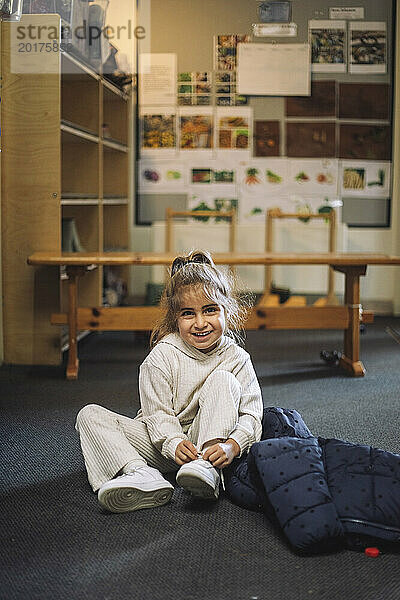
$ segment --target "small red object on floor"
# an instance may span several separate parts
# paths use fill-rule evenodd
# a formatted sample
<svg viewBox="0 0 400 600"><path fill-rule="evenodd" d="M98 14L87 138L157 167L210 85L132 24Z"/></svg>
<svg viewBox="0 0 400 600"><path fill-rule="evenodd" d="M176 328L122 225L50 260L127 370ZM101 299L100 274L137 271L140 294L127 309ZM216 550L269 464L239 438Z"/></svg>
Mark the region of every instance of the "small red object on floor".
<svg viewBox="0 0 400 600"><path fill-rule="evenodd" d="M365 550L365 555L369 557L377 557L380 553L379 549L375 547L367 547Z"/></svg>

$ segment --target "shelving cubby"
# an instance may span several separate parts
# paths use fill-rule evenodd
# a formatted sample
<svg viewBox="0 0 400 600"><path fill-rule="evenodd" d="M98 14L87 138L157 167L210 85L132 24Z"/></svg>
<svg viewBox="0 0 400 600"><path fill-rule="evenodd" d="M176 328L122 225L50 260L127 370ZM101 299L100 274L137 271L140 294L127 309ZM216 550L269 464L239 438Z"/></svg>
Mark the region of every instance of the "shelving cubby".
<svg viewBox="0 0 400 600"><path fill-rule="evenodd" d="M61 63L61 201L63 219L73 219L81 250L95 252L101 250L102 239L101 226L101 182L100 178L101 152L100 140L101 94L100 75L72 56L63 53ZM84 305L97 305L101 303L102 291L102 270L96 268L79 281L79 304ZM61 307L63 311L67 305L67 280L61 277Z"/></svg>
<svg viewBox="0 0 400 600"><path fill-rule="evenodd" d="M130 220L129 183L129 166L130 162L129 133L130 122L129 113L129 100L128 96L104 79L102 88L103 98L103 122L104 126L102 142L103 150L102 197L103 219L103 250L108 251L129 249L129 225ZM113 267L114 274L127 284L129 280L129 267ZM121 223L125 223L126 227L121 229Z"/></svg>
<svg viewBox="0 0 400 600"><path fill-rule="evenodd" d="M39 68L33 72L16 72L13 68L13 27L34 23L46 29L60 30L60 17L53 14L23 15L19 24L1 22L2 32L1 63L3 80L2 93L2 202L1 211L2 231L3 307L6 326L4 330L4 360L9 363L30 364L58 364L61 359L62 337L58 328L50 325L50 314L66 310L67 283L66 275L61 276L52 268L33 268L27 265L26 258L35 251L58 252L62 250L62 218L73 219L82 249L91 252L101 252L107 248L129 248L129 226L131 195L128 171L132 163L129 146L131 118L130 96L117 88L87 64L64 52L57 56L38 57ZM99 306L103 298L103 269L94 269L79 279L79 306ZM103 127L103 123L108 123L108 132Z"/></svg>
<svg viewBox="0 0 400 600"><path fill-rule="evenodd" d="M122 90L120 90L105 79L102 83L103 95L103 123L107 128L107 133L111 140L118 142L126 146L128 145L129 108L128 97Z"/></svg>
<svg viewBox="0 0 400 600"><path fill-rule="evenodd" d="M98 108L100 103L100 75L75 59L71 56L64 53L61 59L61 116L62 122L74 128L89 132L96 136L99 136L99 112ZM97 106L97 110L93 109Z"/></svg>

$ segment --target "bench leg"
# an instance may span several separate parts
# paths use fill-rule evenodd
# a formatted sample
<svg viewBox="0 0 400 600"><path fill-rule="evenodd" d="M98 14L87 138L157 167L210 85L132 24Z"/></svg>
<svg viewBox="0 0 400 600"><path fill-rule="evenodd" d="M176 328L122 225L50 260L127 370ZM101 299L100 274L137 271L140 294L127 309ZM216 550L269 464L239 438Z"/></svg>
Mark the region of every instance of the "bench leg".
<svg viewBox="0 0 400 600"><path fill-rule="evenodd" d="M67 267L68 283L68 333L69 343L68 360L66 372L67 379L74 380L78 378L79 363L77 345L77 306L78 284L78 279L83 270L82 267Z"/></svg>
<svg viewBox="0 0 400 600"><path fill-rule="evenodd" d="M334 267L345 274L345 304L348 308L349 322L348 328L344 331L344 350L339 365L348 371L355 377L362 377L365 373L365 369L363 364L360 360L360 285L360 277L366 274L366 265L345 267L347 266Z"/></svg>

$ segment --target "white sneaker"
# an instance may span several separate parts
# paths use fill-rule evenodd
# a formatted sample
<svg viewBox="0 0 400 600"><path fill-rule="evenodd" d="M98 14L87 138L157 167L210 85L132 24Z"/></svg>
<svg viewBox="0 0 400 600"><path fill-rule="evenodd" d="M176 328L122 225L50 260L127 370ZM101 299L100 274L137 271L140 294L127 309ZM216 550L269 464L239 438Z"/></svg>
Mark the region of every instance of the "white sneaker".
<svg viewBox="0 0 400 600"><path fill-rule="evenodd" d="M171 498L174 488L169 482L165 480L157 469L147 466L138 466L128 473L117 477L103 484L98 491L98 500L101 505L108 510L115 513L119 513L154 507L162 505L168 502Z"/></svg>
<svg viewBox="0 0 400 600"><path fill-rule="evenodd" d="M179 485L196 497L208 500L214 500L218 499L219 491L220 476L218 472L209 461L200 458L192 461L181 466L176 476L176 480Z"/></svg>

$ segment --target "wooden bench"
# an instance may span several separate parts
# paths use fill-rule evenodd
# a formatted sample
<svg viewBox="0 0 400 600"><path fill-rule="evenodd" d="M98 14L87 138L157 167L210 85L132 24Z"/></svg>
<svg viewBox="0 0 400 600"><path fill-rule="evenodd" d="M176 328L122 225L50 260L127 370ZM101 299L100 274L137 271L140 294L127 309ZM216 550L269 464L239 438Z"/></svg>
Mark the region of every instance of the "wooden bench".
<svg viewBox="0 0 400 600"><path fill-rule="evenodd" d="M360 277L366 275L367 265L400 265L400 257L377 254L355 254L341 253L307 254L265 253L251 254L229 253L217 253L212 256L216 264L235 265L327 265L345 275L345 296L343 305L272 307L261 305L254 306L246 323L246 329L344 329L344 344L340 364L354 376L364 376L365 369L360 359L360 322L371 322L372 313L363 313L360 301ZM77 294L78 280L90 266L115 265L170 265L175 257L172 253L138 252L92 253L57 253L37 252L28 257L28 264L38 267L65 265L69 281L68 310L66 314L51 314L51 323L55 325L68 325L69 335L69 352L67 370L67 379L77 379L79 364L77 348L77 331L82 330L100 331L105 330L151 330L160 310L158 306L120 307L78 307Z"/></svg>

